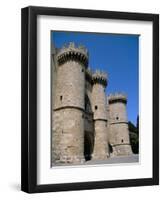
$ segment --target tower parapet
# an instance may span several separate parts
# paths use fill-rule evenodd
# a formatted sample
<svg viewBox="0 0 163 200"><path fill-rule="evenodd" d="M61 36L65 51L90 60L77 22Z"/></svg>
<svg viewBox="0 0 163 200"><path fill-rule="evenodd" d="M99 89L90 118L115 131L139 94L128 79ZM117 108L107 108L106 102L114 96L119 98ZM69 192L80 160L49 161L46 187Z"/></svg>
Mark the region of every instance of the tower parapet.
<svg viewBox="0 0 163 200"><path fill-rule="evenodd" d="M116 93L114 94L110 94L108 97L109 104L113 103L120 102L127 104L127 96L123 93Z"/></svg>
<svg viewBox="0 0 163 200"><path fill-rule="evenodd" d="M59 65L63 64L69 60L72 60L77 61L81 63L86 67L88 67L88 50L83 46L82 45L76 46L75 45L73 42L70 42L68 45L64 45L58 52L57 57L58 65Z"/></svg>
<svg viewBox="0 0 163 200"><path fill-rule="evenodd" d="M92 78L92 82L95 84L98 83L104 85L105 88L107 85L107 73L103 72L99 70L96 70L94 74L93 72Z"/></svg>

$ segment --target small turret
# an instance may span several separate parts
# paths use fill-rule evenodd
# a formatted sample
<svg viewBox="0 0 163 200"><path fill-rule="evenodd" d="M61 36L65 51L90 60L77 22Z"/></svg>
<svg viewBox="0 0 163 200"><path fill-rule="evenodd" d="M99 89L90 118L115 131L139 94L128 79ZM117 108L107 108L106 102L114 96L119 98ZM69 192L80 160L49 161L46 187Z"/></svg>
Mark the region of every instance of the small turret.
<svg viewBox="0 0 163 200"><path fill-rule="evenodd" d="M106 73L99 70L96 70L94 74L92 76L92 80L93 84L94 84L98 83L103 85L105 88L107 85L107 74Z"/></svg>
<svg viewBox="0 0 163 200"><path fill-rule="evenodd" d="M95 73L92 74L92 81L93 85L92 94L93 103L94 105L92 109L94 112L94 119L103 119L107 120L106 113L106 100L105 89L107 85L107 74L98 70L96 70Z"/></svg>
<svg viewBox="0 0 163 200"><path fill-rule="evenodd" d="M109 107L109 120L108 118L109 123L109 127L108 134L109 142L112 147L113 151L113 155L116 156L120 155L125 156L132 154L132 153L129 136L128 122L126 106L127 102L127 98L125 94L120 93L117 93L109 95L108 99Z"/></svg>
<svg viewBox="0 0 163 200"><path fill-rule="evenodd" d="M103 72L99 71L96 71L92 76L92 81L93 85L92 92L92 106L94 123L95 131L95 136L94 149L92 157L94 159L100 160L107 159L109 156L107 132L107 120L106 101L105 88L107 85L107 74Z"/></svg>
<svg viewBox="0 0 163 200"><path fill-rule="evenodd" d="M115 94L110 94L108 97L109 108L110 112L110 120L109 118L110 123L114 123L121 122L128 123L127 114L126 106L127 102L127 96L123 93L113 93Z"/></svg>
<svg viewBox="0 0 163 200"><path fill-rule="evenodd" d="M125 94L121 93L116 93L114 94L110 94L108 98L110 104L113 103L117 102L121 102L127 104L127 96Z"/></svg>

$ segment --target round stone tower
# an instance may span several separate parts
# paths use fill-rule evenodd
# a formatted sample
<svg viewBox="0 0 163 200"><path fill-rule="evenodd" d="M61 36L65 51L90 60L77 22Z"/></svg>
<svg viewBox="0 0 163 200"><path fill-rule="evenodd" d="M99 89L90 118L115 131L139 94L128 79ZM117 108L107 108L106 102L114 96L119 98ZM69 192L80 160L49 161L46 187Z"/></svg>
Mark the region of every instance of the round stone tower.
<svg viewBox="0 0 163 200"><path fill-rule="evenodd" d="M115 156L121 155L123 156L132 154L132 151L129 138L129 133L128 124L127 113L126 109L127 99L125 95L120 93L116 93L118 94L112 94L108 97L109 109L109 141L112 148L112 155Z"/></svg>
<svg viewBox="0 0 163 200"><path fill-rule="evenodd" d="M52 135L52 164L59 163L80 163L84 161L84 119L85 97L85 70L88 65L88 55L87 51L83 46L75 47L74 43L71 43L67 46L65 46L58 51L57 56L57 73L54 102L53 112Z"/></svg>
<svg viewBox="0 0 163 200"><path fill-rule="evenodd" d="M94 148L92 157L93 159L102 160L106 159L109 157L107 129L107 119L106 100L105 89L107 85L107 76L105 73L98 71L96 71L92 76L93 87L92 90L92 109L93 113L95 138L94 139Z"/></svg>

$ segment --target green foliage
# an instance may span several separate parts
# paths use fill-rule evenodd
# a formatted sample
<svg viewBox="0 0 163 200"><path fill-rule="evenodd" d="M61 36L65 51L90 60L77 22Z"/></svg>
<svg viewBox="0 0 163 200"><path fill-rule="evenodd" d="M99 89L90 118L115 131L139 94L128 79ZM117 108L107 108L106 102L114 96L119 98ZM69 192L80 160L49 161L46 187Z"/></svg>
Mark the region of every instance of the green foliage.
<svg viewBox="0 0 163 200"><path fill-rule="evenodd" d="M139 152L139 117L137 117L137 126L136 126L131 122L130 121L128 122L130 135L130 141L133 153L138 154Z"/></svg>
<svg viewBox="0 0 163 200"><path fill-rule="evenodd" d="M128 124L130 133L131 132L135 132L136 133L137 132L137 128L133 123L129 121Z"/></svg>

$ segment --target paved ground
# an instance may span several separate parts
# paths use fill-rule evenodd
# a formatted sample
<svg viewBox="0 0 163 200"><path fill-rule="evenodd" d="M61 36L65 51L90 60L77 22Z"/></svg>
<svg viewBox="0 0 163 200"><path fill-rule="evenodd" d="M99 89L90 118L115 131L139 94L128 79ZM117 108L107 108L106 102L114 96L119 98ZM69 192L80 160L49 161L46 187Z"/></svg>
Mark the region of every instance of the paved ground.
<svg viewBox="0 0 163 200"><path fill-rule="evenodd" d="M113 164L128 163L134 163L139 162L139 156L138 154L134 154L130 156L123 156L113 157L106 160L93 160L87 161L84 163L80 165L89 165L104 164ZM58 166L76 166L80 164L58 164L53 167Z"/></svg>
<svg viewBox="0 0 163 200"><path fill-rule="evenodd" d="M109 158L109 159L104 161L100 160L95 161L91 160L84 163L86 164L108 164L123 163L132 163L139 162L139 156L136 154L129 156L125 157L127 156L122 156Z"/></svg>

